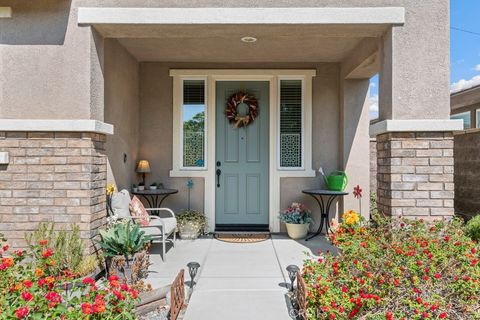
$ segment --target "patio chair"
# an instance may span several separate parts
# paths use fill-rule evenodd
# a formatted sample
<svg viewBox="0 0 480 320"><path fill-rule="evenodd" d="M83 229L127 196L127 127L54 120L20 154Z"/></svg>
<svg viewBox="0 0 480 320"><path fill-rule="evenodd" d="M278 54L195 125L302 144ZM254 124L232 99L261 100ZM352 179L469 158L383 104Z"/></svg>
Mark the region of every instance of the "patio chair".
<svg viewBox="0 0 480 320"><path fill-rule="evenodd" d="M124 189L113 194L111 200L111 209L116 216L120 219L131 219L141 225L141 229L146 233L144 234L153 237L153 242L162 242L162 260L166 262L166 242L170 240L175 247L177 222L174 212L168 208L145 208L146 212L153 211L166 212L168 216L166 217L161 217L154 215L148 215L149 220L150 220L148 225L143 225L139 222L141 218L139 217L133 217L130 210L130 204L132 200L128 191ZM173 234L173 240L169 239Z"/></svg>

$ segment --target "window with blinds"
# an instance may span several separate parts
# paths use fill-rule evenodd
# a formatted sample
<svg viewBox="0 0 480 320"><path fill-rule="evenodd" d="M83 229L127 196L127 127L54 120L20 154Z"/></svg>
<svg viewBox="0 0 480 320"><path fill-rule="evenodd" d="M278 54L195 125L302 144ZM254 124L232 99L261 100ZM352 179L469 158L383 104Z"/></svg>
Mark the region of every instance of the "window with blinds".
<svg viewBox="0 0 480 320"><path fill-rule="evenodd" d="M303 112L302 93L302 80L280 80L280 165L281 168L298 168L302 167L302 116Z"/></svg>
<svg viewBox="0 0 480 320"><path fill-rule="evenodd" d="M182 142L183 140L183 167L205 167L204 161L205 151L205 80L183 80L183 98L182 111L183 133Z"/></svg>

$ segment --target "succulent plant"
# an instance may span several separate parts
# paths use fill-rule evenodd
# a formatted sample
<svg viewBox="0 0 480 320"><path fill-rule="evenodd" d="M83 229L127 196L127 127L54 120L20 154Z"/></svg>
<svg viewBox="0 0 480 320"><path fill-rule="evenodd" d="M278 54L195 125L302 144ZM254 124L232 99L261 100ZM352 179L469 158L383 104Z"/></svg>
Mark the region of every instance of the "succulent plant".
<svg viewBox="0 0 480 320"><path fill-rule="evenodd" d="M124 224L122 223L113 225L109 230L100 230L101 237L102 239L98 243L103 251L104 257L111 257L121 255L127 258L144 249L151 240L152 240L150 236L146 236L144 231L140 230L140 226L129 221L128 223Z"/></svg>

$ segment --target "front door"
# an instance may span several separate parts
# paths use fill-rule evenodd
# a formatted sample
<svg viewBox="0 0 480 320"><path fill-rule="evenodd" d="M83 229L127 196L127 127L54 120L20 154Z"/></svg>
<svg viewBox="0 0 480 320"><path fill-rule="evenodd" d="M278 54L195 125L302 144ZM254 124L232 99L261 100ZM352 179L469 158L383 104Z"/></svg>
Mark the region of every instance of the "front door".
<svg viewBox="0 0 480 320"><path fill-rule="evenodd" d="M269 146L269 81L217 81L216 86L216 208L216 223L217 229L228 227L247 228L257 226L268 226L269 214L268 210ZM237 128L227 120L225 110L228 97L238 92L245 92L255 97L258 102L258 115L253 122L244 127ZM240 115L245 115L248 110L248 105L240 104L238 108Z"/></svg>

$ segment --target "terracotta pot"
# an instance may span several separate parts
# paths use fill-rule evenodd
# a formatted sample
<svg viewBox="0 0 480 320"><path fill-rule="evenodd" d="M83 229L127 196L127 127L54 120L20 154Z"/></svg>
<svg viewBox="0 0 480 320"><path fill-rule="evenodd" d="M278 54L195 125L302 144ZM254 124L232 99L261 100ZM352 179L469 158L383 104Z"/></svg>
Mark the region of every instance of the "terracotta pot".
<svg viewBox="0 0 480 320"><path fill-rule="evenodd" d="M287 232L290 238L295 239L301 239L306 237L308 233L309 228L309 224L294 224L286 223Z"/></svg>

